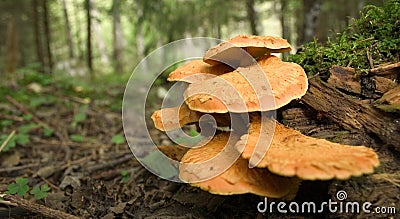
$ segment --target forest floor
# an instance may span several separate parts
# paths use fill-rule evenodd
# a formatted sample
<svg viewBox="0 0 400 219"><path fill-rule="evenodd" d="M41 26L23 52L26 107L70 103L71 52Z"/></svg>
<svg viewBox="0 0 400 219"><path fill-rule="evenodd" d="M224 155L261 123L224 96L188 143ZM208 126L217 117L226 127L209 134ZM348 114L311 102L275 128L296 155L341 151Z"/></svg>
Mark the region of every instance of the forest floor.
<svg viewBox="0 0 400 219"><path fill-rule="evenodd" d="M68 88L68 92L52 83L38 84L16 82L4 87L5 93L0 103L0 115L2 140L15 130L15 147L9 146L6 151L0 152L0 192L5 193L18 177L26 178L30 187L46 184L51 188L46 198L38 200L28 193L24 194L24 199L82 218L294 218L337 218L341 217L354 218L396 218L398 213L376 214L335 212L331 213L326 207L322 213L315 214L274 212L263 214L257 211L257 206L264 198L249 194L244 195L224 196L213 195L187 185L163 180L149 172L136 161L127 144L121 138L123 134L120 107L110 107L110 99L122 99L124 84L111 87L99 97L83 91L78 87ZM400 153L382 142L378 137L349 131L321 116L316 112L299 101L278 111L279 120L284 124L299 130L305 134L337 142L354 145L366 145L377 151L381 164L374 174L352 178L346 181L333 180L329 181L304 181L294 201L299 203L314 201L317 205L330 199L335 202L337 191L344 190L348 196L346 201L357 202L371 202L374 207L394 207L400 212ZM5 201L0 201L0 218L22 218L43 215ZM166 140L162 133L155 130L149 130L161 140Z"/></svg>

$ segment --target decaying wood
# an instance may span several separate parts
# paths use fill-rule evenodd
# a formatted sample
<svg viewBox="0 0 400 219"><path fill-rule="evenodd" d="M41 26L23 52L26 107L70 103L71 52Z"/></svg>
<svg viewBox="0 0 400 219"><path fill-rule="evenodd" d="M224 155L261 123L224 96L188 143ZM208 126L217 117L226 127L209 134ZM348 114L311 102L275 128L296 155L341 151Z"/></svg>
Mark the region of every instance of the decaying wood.
<svg viewBox="0 0 400 219"><path fill-rule="evenodd" d="M386 103L390 105L400 105L400 85L397 86L384 94L377 102L378 103Z"/></svg>
<svg viewBox="0 0 400 219"><path fill-rule="evenodd" d="M364 104L358 99L356 99L339 91L332 86L316 78L310 81L309 82L310 86L307 93L302 99L304 103L323 114L324 116L337 123L347 130L360 132L373 133L380 137L383 142L393 145L393 146L400 150L400 121L395 120L390 114L381 111L368 104Z"/></svg>
<svg viewBox="0 0 400 219"><path fill-rule="evenodd" d="M330 72L330 76L327 83L331 84L337 88L339 88L352 93L361 94L362 87L361 89L361 87L359 75L355 74L355 69L350 67L343 67L335 65L328 71Z"/></svg>
<svg viewBox="0 0 400 219"><path fill-rule="evenodd" d="M338 124L334 123L330 123L320 119L318 113L313 110L305 108L291 108L282 112L282 124L289 127L299 131L304 134L312 137L326 139L333 142L339 142L343 144L352 145L369 145L372 140L366 133L352 132L348 131L344 131Z"/></svg>
<svg viewBox="0 0 400 219"><path fill-rule="evenodd" d="M6 201L8 201L14 204L31 212L37 213L49 218L66 219L78 219L79 217L57 210L49 208L45 206L30 202L18 196L10 195L2 195L2 198Z"/></svg>
<svg viewBox="0 0 400 219"><path fill-rule="evenodd" d="M398 86L391 90L385 93L380 99L375 102L375 107L376 107L386 112L400 112L400 85L398 85Z"/></svg>
<svg viewBox="0 0 400 219"><path fill-rule="evenodd" d="M359 74L357 74L355 69L350 67L343 67L335 65L330 68L330 76L327 82L337 88L350 93L358 94L362 94L364 97L375 98L388 91L397 85L394 79L387 78L387 74L385 77L376 75L374 76L366 75L362 76ZM365 87L362 86L364 81Z"/></svg>
<svg viewBox="0 0 400 219"><path fill-rule="evenodd" d="M396 87L397 83L393 80L385 77L377 76L373 76L374 82L375 80L376 88L376 92L382 93L382 94L387 92L393 88Z"/></svg>
<svg viewBox="0 0 400 219"><path fill-rule="evenodd" d="M395 63L379 67L375 68L369 70L369 73L376 75L385 75L397 73L400 73L400 62L396 62L398 63Z"/></svg>

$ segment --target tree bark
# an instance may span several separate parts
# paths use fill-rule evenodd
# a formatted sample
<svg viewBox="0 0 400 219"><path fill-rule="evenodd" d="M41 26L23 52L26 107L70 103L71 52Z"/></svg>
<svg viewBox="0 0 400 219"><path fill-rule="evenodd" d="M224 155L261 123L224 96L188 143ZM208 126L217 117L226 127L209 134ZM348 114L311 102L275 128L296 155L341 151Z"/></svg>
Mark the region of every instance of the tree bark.
<svg viewBox="0 0 400 219"><path fill-rule="evenodd" d="M7 39L6 46L7 50L6 57L6 65L8 76L15 72L18 64L18 32L15 23L13 16L8 23L7 34Z"/></svg>
<svg viewBox="0 0 400 219"><path fill-rule="evenodd" d="M143 30L144 14L144 8L142 7L137 7L137 12L136 10L137 17L137 21L135 25L136 27L136 48L138 59L141 60L145 57L145 43ZM136 4L139 5L138 0L136 0Z"/></svg>
<svg viewBox="0 0 400 219"><path fill-rule="evenodd" d="M33 0L33 25L34 30L35 42L37 60L40 64L40 70L41 72L45 71L43 69L45 65L43 53L43 48L41 35L40 26L39 4L39 0Z"/></svg>
<svg viewBox="0 0 400 219"><path fill-rule="evenodd" d="M257 24L257 14L254 7L255 3L254 0L246 0L247 17L250 24L251 31L253 35L258 35Z"/></svg>
<svg viewBox="0 0 400 219"><path fill-rule="evenodd" d="M47 73L51 73L52 71L53 64L51 46L51 41L49 17L48 9L47 5L47 1L42 1L43 13L43 17L45 33L46 48L47 56Z"/></svg>
<svg viewBox="0 0 400 219"><path fill-rule="evenodd" d="M324 116L337 123L347 130L374 134L379 137L382 141L393 146L398 150L400 150L400 120L393 117L389 114L381 111L368 104L363 103L359 100L350 96L340 92L330 85L318 79L313 79L309 81L310 86L306 94L302 97L302 101L314 109L320 112Z"/></svg>
<svg viewBox="0 0 400 219"><path fill-rule="evenodd" d="M85 0L86 15L87 21L87 61L87 65L90 73L93 78L93 70L92 49L92 44L91 39L92 41L92 35L91 30L92 32L91 11L91 0Z"/></svg>
<svg viewBox="0 0 400 219"><path fill-rule="evenodd" d="M83 41L82 36L82 32L81 23L78 15L80 10L79 9L79 5L76 0L74 0L73 2L74 8L73 6L75 16L72 17L76 18L74 20L76 26L75 37L77 45L78 52L77 55L80 58L78 59L83 59L84 57Z"/></svg>
<svg viewBox="0 0 400 219"><path fill-rule="evenodd" d="M72 60L74 57L74 48L72 39L71 28L66 2L65 0L62 0L63 10L65 22L66 34L67 41L69 52L69 56Z"/></svg>
<svg viewBox="0 0 400 219"><path fill-rule="evenodd" d="M113 56L113 60L115 63L115 71L119 73L121 73L124 71L123 67L124 62L123 49L125 45L125 41L121 25L121 20L120 7L121 1L119 0L113 0L112 13L113 11L113 49L114 47Z"/></svg>
<svg viewBox="0 0 400 219"><path fill-rule="evenodd" d="M100 21L101 21L98 10L94 3L96 2L92 1L91 2L91 15L93 19L92 20L92 24L95 40L97 43L100 54L100 58L101 62L102 63L106 66L108 66L110 61L108 55L105 41L103 37L103 33Z"/></svg>
<svg viewBox="0 0 400 219"><path fill-rule="evenodd" d="M287 0L280 0L281 6L280 20L281 22L282 36L283 38L289 40L290 42L290 36L289 25L287 17L288 10L287 8L288 4ZM282 53L282 57L285 58L287 55L288 54Z"/></svg>
<svg viewBox="0 0 400 219"><path fill-rule="evenodd" d="M303 24L302 33L299 33L299 45L301 45L307 42L309 42L313 40L316 34L316 30L318 23L318 19L321 12L321 8L322 0L303 0Z"/></svg>

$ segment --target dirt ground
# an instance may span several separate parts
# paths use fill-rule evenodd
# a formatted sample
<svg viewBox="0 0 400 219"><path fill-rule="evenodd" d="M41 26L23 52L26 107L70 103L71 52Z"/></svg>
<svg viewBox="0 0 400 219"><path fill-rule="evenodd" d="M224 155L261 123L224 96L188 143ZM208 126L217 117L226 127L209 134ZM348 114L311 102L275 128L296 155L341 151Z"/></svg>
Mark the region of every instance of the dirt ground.
<svg viewBox="0 0 400 219"><path fill-rule="evenodd" d="M42 200L33 200L32 196L25 197L33 202L83 218L389 218L397 218L399 214L331 213L326 207L322 213L313 214L303 213L283 213L275 212L262 214L258 212L257 206L264 198L249 194L244 195L224 196L213 195L187 185L175 183L160 179L143 168L134 158L127 144L115 145L111 140L115 134L123 134L120 112L109 109L93 101L85 111L87 118L78 124L75 130L85 136L85 142L76 142L69 140L73 118L82 103L73 98L63 98L62 102L38 107L34 114L40 121L54 129L54 136L45 137L42 129L33 129L29 131L31 141L24 146L18 146L9 151L0 153L0 192L7 191L7 186L21 176L29 179L29 186L48 184L51 188L48 197ZM371 202L373 206L394 207L400 212L400 159L399 152L384 144L375 136L348 132L304 106L300 101L283 109L278 112L279 120L286 125L299 130L305 134L338 142L355 145L367 145L376 150L382 163L373 175L357 177L346 181L304 181L294 201L299 203L313 201L317 204L331 199L336 200L337 191L344 190L348 196L346 201ZM33 216L44 217L20 207L1 202L0 207L0 218L29 218ZM1 132L8 133L27 122L20 119L23 114L19 108L10 102L0 103L0 109L13 112L15 123ZM161 141L166 139L162 133L155 130L151 130ZM127 176L123 176L120 171L127 171Z"/></svg>

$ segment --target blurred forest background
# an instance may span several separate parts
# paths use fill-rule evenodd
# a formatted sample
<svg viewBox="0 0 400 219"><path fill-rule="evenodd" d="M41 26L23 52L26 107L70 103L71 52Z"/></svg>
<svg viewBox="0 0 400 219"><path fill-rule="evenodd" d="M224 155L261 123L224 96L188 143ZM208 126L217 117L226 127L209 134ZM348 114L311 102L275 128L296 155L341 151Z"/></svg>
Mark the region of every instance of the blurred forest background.
<svg viewBox="0 0 400 219"><path fill-rule="evenodd" d="M288 115L283 125L303 127L303 134L345 144L365 145L378 150L382 164L376 175L347 181L309 182L300 190L297 201L314 200L325 201L341 190L348 192L350 201L368 200L380 207L384 203L399 206L400 162L398 152L384 144L389 143L398 148L400 105L379 101L383 94L399 88L400 74L391 72L383 77L372 74L365 75L381 65L390 63L400 67L400 0L145 0L0 0L0 218L9 218L18 215L32 216L32 209L22 210L18 207L11 207L1 200L2 194L15 194L31 200L39 186L47 186L36 199L36 203L82 218L166 218L172 215L181 218L242 218L261 218L256 209L261 197L248 195L229 197L214 196L189 187L161 179L147 171L134 159L125 139L121 118L122 104L126 83L137 64L152 51L170 42L189 37L212 37L226 40L239 34L272 35L285 37L292 45L294 55L285 54L284 58L300 64L310 77L328 78L332 65L342 66L350 76L343 77L344 89L316 89L316 80L312 80L314 89L332 95L324 103L313 101L323 99L309 96L308 100L280 110L280 115ZM152 127L152 122L148 127L130 127L129 132L135 133L134 143L146 147L147 130L157 145L173 145L168 136ZM147 115L159 109L168 84L161 77L155 81L146 101ZM337 106L346 110L329 109L331 113L320 113L322 106ZM327 211L319 218L340 218L337 213L332 215ZM171 171L171 166L160 165L158 172ZM148 160L159 158L150 153L142 155ZM281 218L283 214L276 214L274 218ZM382 113L380 109L395 113ZM166 59L175 54L167 53ZM364 7L370 4L380 7ZM15 191L20 186L24 191Z"/></svg>
<svg viewBox="0 0 400 219"><path fill-rule="evenodd" d="M353 18L357 18L362 7L368 4L382 5L384 0L361 0L357 1L339 0L233 0L229 1L213 0L150 0L8 0L1 0L0 6L0 75L3 79L22 67L45 73L75 75L89 75L96 76L113 73L117 75L128 75L140 60L153 50L169 42L187 37L204 36L227 39L237 34L271 35L282 36L290 41L295 49L317 37L320 42L324 42L351 23Z"/></svg>

